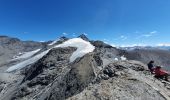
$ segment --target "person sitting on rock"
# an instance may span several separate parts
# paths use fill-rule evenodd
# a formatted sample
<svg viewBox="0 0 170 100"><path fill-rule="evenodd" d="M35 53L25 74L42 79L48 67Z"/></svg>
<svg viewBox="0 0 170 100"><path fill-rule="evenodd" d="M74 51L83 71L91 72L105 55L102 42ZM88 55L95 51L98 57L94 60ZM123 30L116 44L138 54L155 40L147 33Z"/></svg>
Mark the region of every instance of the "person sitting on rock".
<svg viewBox="0 0 170 100"><path fill-rule="evenodd" d="M163 70L161 66L157 66L154 70L155 73L155 77L158 78L163 79L167 81L170 81L168 79L169 73L167 71Z"/></svg>
<svg viewBox="0 0 170 100"><path fill-rule="evenodd" d="M152 59L148 64L148 68L153 75L154 69L154 64L153 66L154 62Z"/></svg>

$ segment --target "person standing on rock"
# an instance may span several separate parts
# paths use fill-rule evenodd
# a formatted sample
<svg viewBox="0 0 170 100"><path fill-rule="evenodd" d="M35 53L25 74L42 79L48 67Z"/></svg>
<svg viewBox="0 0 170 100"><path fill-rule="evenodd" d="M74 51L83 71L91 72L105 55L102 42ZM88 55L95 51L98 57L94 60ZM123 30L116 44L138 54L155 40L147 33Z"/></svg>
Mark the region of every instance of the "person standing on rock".
<svg viewBox="0 0 170 100"><path fill-rule="evenodd" d="M148 64L148 68L153 75L154 69L154 64L153 66L154 62L152 59Z"/></svg>

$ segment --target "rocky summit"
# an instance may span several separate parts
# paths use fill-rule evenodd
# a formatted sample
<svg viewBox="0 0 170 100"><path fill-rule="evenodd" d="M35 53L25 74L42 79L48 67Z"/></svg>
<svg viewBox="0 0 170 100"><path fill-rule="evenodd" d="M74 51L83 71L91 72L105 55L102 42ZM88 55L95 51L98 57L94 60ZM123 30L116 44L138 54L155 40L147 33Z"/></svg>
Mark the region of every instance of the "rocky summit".
<svg viewBox="0 0 170 100"><path fill-rule="evenodd" d="M29 41L22 41L18 39L11 38L4 36L0 36L0 51L3 53L0 53L0 59L6 59L1 61L0 66L0 100L170 100L170 83L156 78L148 71L147 67L146 62L154 59L154 58L158 58L159 53L153 51L152 55L147 55L148 51L139 52L122 50L111 46L101 41L97 41L89 40L84 34L75 39L61 38L55 41L51 42L42 42L44 43ZM157 59L155 60L159 60L158 63L166 63L168 66L168 61L164 62L161 60ZM169 51L164 51L166 52L160 54L169 54ZM73 55L77 59L71 59ZM148 56L143 56L144 54ZM147 61L144 59L147 58Z"/></svg>

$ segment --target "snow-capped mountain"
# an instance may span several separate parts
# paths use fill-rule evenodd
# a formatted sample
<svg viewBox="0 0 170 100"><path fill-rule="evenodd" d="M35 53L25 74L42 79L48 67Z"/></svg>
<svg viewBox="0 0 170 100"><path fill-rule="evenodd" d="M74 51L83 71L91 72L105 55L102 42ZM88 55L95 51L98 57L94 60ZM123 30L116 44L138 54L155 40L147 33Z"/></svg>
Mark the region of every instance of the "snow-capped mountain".
<svg viewBox="0 0 170 100"><path fill-rule="evenodd" d="M47 50L42 52L35 56L29 59L15 65L8 68L7 71L8 72L9 72L19 69L23 68L33 63L34 63L40 59L45 55L52 49L54 48L65 47L76 47L77 49L72 55L70 58L70 62L72 62L79 57L81 57L90 52L94 52L92 51L96 48L88 42L83 40L84 39L78 38L73 38L75 39L71 39L62 43L63 44L56 45L53 47ZM18 57L18 58L14 60L16 60L20 58L26 58L30 56L31 56L41 50L39 49L38 49L34 51L31 51ZM52 43L54 43L53 41Z"/></svg>
<svg viewBox="0 0 170 100"><path fill-rule="evenodd" d="M95 41L88 39L85 35L81 35L80 37L70 39L63 37L55 40L51 42L45 42L41 43L37 42L31 42L33 47L31 48L29 42L17 40L16 39L17 43L13 45L18 46L17 52L13 52L9 49L11 55L6 58L9 62L4 62L0 66L0 100L99 100L107 100L105 99L112 100L164 100L170 100L170 91L168 88L168 83L163 83L151 76L147 69L146 62L155 58L155 60L159 60L160 63L169 63L164 60L160 60L166 58L170 55L169 51L164 52L163 49L160 53L160 51L148 49L151 51L149 53L148 50L141 52L139 48L138 51L132 50L124 50L118 49L107 44L101 41ZM6 46L6 50L8 50L8 45L3 44L2 43L0 47ZM1 36L0 39L4 44L8 40L1 39ZM1 59L8 54L8 52L4 55L0 55ZM25 44L28 46L28 51L26 48ZM5 48L0 48L2 51ZM39 46L35 47L38 43ZM13 41L9 46L12 45ZM10 41L11 38L8 37ZM24 43L25 45L20 45Z"/></svg>
<svg viewBox="0 0 170 100"><path fill-rule="evenodd" d="M170 46L157 46L157 48L165 50L169 50L170 52Z"/></svg>
<svg viewBox="0 0 170 100"><path fill-rule="evenodd" d="M170 46L134 46L130 47L118 47L119 49L131 51L132 50L139 49L152 50L158 49L161 50L166 50L170 51Z"/></svg>

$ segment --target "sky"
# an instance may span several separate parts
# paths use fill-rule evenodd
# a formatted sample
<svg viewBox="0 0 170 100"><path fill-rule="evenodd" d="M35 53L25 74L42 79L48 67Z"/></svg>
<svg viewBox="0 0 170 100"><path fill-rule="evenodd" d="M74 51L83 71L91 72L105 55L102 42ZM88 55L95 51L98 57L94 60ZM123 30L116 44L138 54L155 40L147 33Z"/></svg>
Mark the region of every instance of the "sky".
<svg viewBox="0 0 170 100"><path fill-rule="evenodd" d="M46 41L50 40L54 40L61 36L64 36L72 38L77 36L81 34L85 34L89 38L95 40L101 40L107 43L114 45L124 46L147 45L170 45L170 0L0 0L0 35L5 35L18 38L22 40Z"/></svg>

